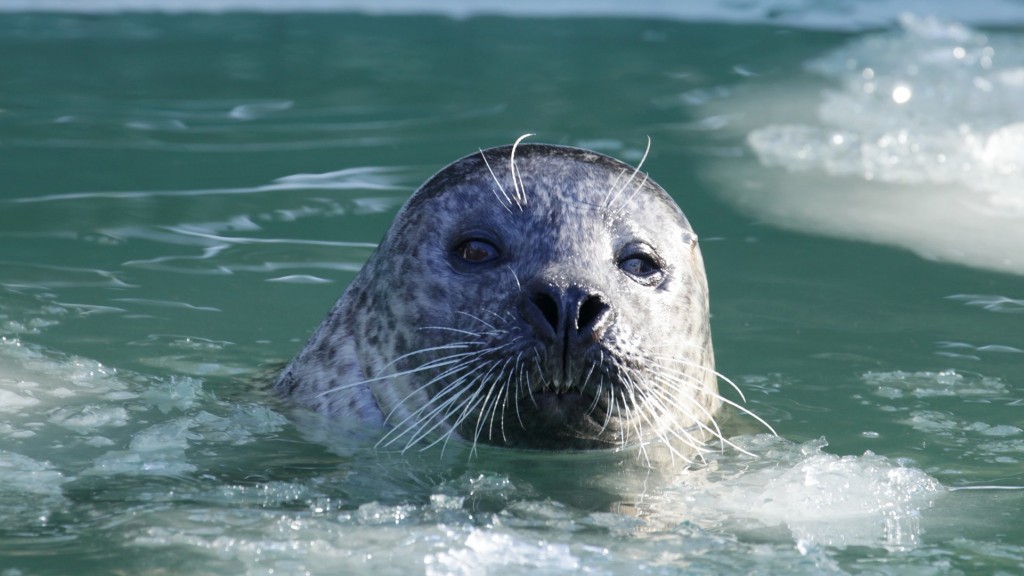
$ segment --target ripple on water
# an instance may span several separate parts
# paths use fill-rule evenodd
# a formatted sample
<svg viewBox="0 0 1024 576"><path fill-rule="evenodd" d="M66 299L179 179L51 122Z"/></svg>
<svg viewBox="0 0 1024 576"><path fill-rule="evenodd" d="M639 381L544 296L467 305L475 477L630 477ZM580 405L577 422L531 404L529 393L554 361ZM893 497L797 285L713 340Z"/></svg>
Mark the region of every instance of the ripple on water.
<svg viewBox="0 0 1024 576"><path fill-rule="evenodd" d="M19 479L0 483L0 514L16 519L22 532L44 533L39 520L65 509L83 517L119 518L88 530L103 542L120 542L124 552L194 550L188 561L193 569L257 573L311 571L395 573L508 574L569 573L585 567L593 573L720 573L766 569L799 575L841 572L836 550L854 546L905 552L920 548L927 510L943 505L945 492L935 479L908 464L870 453L850 457L826 453L824 440L798 444L767 435L738 437L733 440L756 458L733 450L711 456L707 465L684 471L647 471L633 459L612 455L525 455L508 451L483 451L479 461L454 463L424 455L390 455L356 449L332 460L296 441L276 442L292 425L270 405L218 400L198 378L156 378L115 371L94 362L5 340L0 343L0 390L31 401L5 416L5 451L0 454L0 478ZM865 376L872 381L905 391L902 397L923 401L977 388L996 398L1006 390L998 381L944 374L891 374ZM621 505L588 509L551 497L544 482L560 488L570 478L583 482L577 490L630 495ZM993 427L975 431L993 443L1018 441L1014 430ZM217 342L187 342L168 336L183 347L219 347Z"/></svg>
<svg viewBox="0 0 1024 576"><path fill-rule="evenodd" d="M888 410L894 413L896 422L919 433L905 440L907 445L927 444L949 456L942 466L942 472L955 477L962 475L974 466L987 463L1011 476L1016 475L1024 443L1024 432L1018 420L991 422L993 415L1006 413L989 409L993 404L1012 405L1020 402L1012 389L1000 379L949 370L938 372L905 372L865 373L862 378L876 396L889 401Z"/></svg>
<svg viewBox="0 0 1024 576"><path fill-rule="evenodd" d="M963 301L966 305L980 307L988 311L1003 313L1024 313L1024 299L1016 299L998 295L970 294L957 294L946 297L953 300Z"/></svg>

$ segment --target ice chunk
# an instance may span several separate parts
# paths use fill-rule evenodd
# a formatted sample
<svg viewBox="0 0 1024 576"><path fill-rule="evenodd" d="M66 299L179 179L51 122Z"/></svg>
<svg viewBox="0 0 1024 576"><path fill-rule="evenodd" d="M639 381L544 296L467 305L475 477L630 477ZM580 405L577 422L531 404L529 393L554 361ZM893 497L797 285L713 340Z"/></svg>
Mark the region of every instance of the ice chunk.
<svg viewBox="0 0 1024 576"><path fill-rule="evenodd" d="M23 530L29 526L36 527L47 524L51 511L65 507L67 503L63 493L63 485L69 480L49 463L37 460L24 455L0 449L0 511L7 526L20 526Z"/></svg>
<svg viewBox="0 0 1024 576"><path fill-rule="evenodd" d="M511 534L495 530L473 529L461 547L457 547L429 556L425 560L428 576L438 575L461 574L470 575L506 573L509 568L529 567L543 573L549 573L555 571L575 571L581 568L579 559L574 556L568 545L548 542L542 539L534 541L526 541Z"/></svg>
<svg viewBox="0 0 1024 576"><path fill-rule="evenodd" d="M0 449L0 492L30 494L46 496L62 496L61 486L66 480L63 474L48 463L38 461L23 455Z"/></svg>
<svg viewBox="0 0 1024 576"><path fill-rule="evenodd" d="M68 430L86 436L114 427L124 426L128 420L128 413L120 403L137 397L128 384L118 377L115 371L89 359L52 353L41 348L26 345L16 339L2 338L0 342L0 413L4 414L4 421L0 428L0 437L21 441L19 446L29 439L41 443L60 443Z"/></svg>
<svg viewBox="0 0 1024 576"><path fill-rule="evenodd" d="M154 425L134 435L128 450L111 451L97 459L92 469L85 473L102 475L123 474L167 475L172 476L185 474L197 470L195 464L189 462L186 456L192 420L188 418L179 418L172 421Z"/></svg>
<svg viewBox="0 0 1024 576"><path fill-rule="evenodd" d="M734 162L711 169L723 194L741 207L777 225L818 233L893 244L911 249L925 257L1024 274L1024 136L1024 42L1020 35L978 32L962 24L904 14L897 29L862 36L805 64L808 77L785 79L780 87L756 79L707 105L709 116L731 118L728 129L742 132L761 167L747 166Z"/></svg>
<svg viewBox="0 0 1024 576"><path fill-rule="evenodd" d="M1001 395L1007 393L1007 386L998 379L976 375L965 375L952 370L937 372L868 372L862 376L863 380L870 385L877 387L876 392L883 396L894 398L907 394L914 397L923 398L939 396L957 396L968 397Z"/></svg>
<svg viewBox="0 0 1024 576"><path fill-rule="evenodd" d="M768 456L750 465L749 472L737 474L731 468L735 463L706 471L707 477L721 480L703 487L697 484L701 476L683 481L699 487L690 501L700 501L700 509L723 511L738 518L747 518L755 523L747 528L783 526L798 543L837 546L857 545L902 548L917 545L921 531L921 511L928 508L944 490L937 480L920 470L902 465L887 458L868 452L860 456L838 456L824 453L825 440L796 445L777 438L759 437L752 439L738 439L748 450Z"/></svg>

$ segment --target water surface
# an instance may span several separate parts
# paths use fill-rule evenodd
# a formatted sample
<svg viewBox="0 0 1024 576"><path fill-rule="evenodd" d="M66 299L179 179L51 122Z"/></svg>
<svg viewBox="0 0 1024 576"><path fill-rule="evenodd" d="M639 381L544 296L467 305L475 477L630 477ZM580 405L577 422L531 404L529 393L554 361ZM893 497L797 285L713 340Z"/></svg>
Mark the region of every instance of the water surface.
<svg viewBox="0 0 1024 576"><path fill-rule="evenodd" d="M732 22L668 18L314 14L2 14L0 24L0 371L0 568L10 573L373 574L1015 573L1024 569L1021 367L1024 347L1019 128L1023 118L1019 30L943 20L882 18L870 25L804 27L816 8L803 15ZM417 185L446 163L480 148L508 143L528 131L539 141L586 146L636 163L652 138L645 170L677 199L700 235L712 294L713 325L719 368L741 385L750 408L775 426L777 438L746 418L732 423L733 440L754 457L729 448L692 468L651 469L629 454L539 454L498 450L392 453L332 437L270 397L262 383L297 350L373 249L393 215ZM1001 106L976 107L969 88L950 101L924 98L928 114L860 98L865 66L895 85L931 54L931 67L912 76L916 98L981 77ZM906 170L866 173L863 157L820 152L836 132L872 144L901 131L945 149L901 148L894 157ZM962 126L992 152L981 176L937 169L936 154L969 154ZM1012 4L996 4L978 19L1020 23ZM950 60L958 46L977 57L971 69Z"/></svg>

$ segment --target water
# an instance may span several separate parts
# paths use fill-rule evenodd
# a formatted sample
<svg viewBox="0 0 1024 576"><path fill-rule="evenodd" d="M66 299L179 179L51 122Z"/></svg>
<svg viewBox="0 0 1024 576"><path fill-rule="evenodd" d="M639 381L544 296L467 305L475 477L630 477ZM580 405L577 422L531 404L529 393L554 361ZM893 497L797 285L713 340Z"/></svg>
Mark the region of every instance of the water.
<svg viewBox="0 0 1024 576"><path fill-rule="evenodd" d="M1022 6L991 1L967 16L956 6L931 5L945 20L906 16L886 3L782 7L765 3L666 13L640 2L643 18L467 14L443 5L382 12L100 15L103 5L73 4L85 14L7 12L0 18L0 478L0 574L369 574L681 574L756 573L1009 574L1024 571L1022 365L1024 347L1019 128L1024 116L1019 91ZM589 146L635 163L650 136L654 145L644 168L677 198L701 237L709 277L718 367L741 384L748 407L774 425L778 438L742 416L729 423L736 444L692 469L646 467L629 454L543 454L499 450L391 453L329 434L269 396L264 383L302 343L359 268L410 191L445 163L482 147L508 143L529 131L540 141ZM889 100L864 91L866 67Z"/></svg>

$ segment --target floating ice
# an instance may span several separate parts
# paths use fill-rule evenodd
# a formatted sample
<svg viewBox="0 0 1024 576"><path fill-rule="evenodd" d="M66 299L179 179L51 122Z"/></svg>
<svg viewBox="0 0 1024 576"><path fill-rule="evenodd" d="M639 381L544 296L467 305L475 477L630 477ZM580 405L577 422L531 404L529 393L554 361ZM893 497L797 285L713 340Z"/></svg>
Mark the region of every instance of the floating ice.
<svg viewBox="0 0 1024 576"><path fill-rule="evenodd" d="M201 380L187 377L148 378L140 386L138 374L123 379L115 371L89 359L58 354L11 339L0 338L0 411L4 416L0 426L0 439L7 450L17 450L28 458L40 453L57 456L55 473L73 477L79 474L96 475L142 475L175 476L193 472L199 468L189 450L198 443L238 446L254 442L262 435L274 434L287 424L285 418L264 404L228 404L204 394Z"/></svg>
<svg viewBox="0 0 1024 576"><path fill-rule="evenodd" d="M568 545L549 543L542 539L532 542L526 541L513 535L492 530L473 530L466 538L464 544L426 558L426 572L429 576L454 575L507 574L511 568L526 568L543 572L567 572L579 570L582 564L571 552Z"/></svg>
<svg viewBox="0 0 1024 576"><path fill-rule="evenodd" d="M1024 432L1018 420L993 421L994 415L1000 412L985 409L994 404L1012 405L1021 401L1012 388L999 379L981 375L948 370L940 372L869 372L862 377L877 396L888 399L892 404L886 407L891 413L891 421L909 427L905 438L908 445L928 443L934 448L942 447L948 450L951 458L961 462L973 460L990 464L1009 465L1008 474L1015 475L1018 471L1024 440ZM948 468L947 473L960 473Z"/></svg>
<svg viewBox="0 0 1024 576"><path fill-rule="evenodd" d="M707 486L697 488L694 495L679 501L699 502L693 506L720 514L724 511L738 519L748 519L753 522L740 530L761 531L765 528L780 526L785 528L799 545L911 547L919 543L921 512L929 507L943 490L938 481L921 471L868 452L860 456L839 456L823 453L824 439L797 446L779 438L757 437L737 440L750 451L766 455L765 459L743 465L743 472L733 469L738 463L722 463L683 481L698 485L695 481L704 478L717 480ZM692 510L689 515L699 514L699 510Z"/></svg>
<svg viewBox="0 0 1024 576"><path fill-rule="evenodd" d="M61 486L66 480L63 474L54 468L51 464L33 459L26 456L6 451L0 450L0 493L17 493L56 497L62 495Z"/></svg>
<svg viewBox="0 0 1024 576"><path fill-rule="evenodd" d="M727 115L732 120L729 129L742 131L761 166L740 169L734 160L715 174L723 194L745 209L777 225L818 233L898 245L930 258L1024 274L1024 43L1019 35L981 33L960 24L904 14L898 29L864 36L805 64L811 78L789 79L787 85L771 86L754 80L712 106L713 116Z"/></svg>
<svg viewBox="0 0 1024 576"><path fill-rule="evenodd" d="M998 379L988 377L962 374L952 370L937 372L918 372L912 373L900 371L888 372L868 372L861 377L867 384L876 387L875 394L889 398L899 398L905 395L921 398L940 396L955 397L977 397L1002 395L1008 392L1006 385Z"/></svg>
<svg viewBox="0 0 1024 576"><path fill-rule="evenodd" d="M36 436L50 424L86 436L97 434L110 427L124 426L127 416L123 407L109 403L130 400L136 397L125 382L121 381L112 370L94 361L77 357L53 358L36 348L24 345L18 340L0 337L0 413L5 414L0 428L0 438L25 440Z"/></svg>
<svg viewBox="0 0 1024 576"><path fill-rule="evenodd" d="M178 419L173 421L154 425L134 435L128 449L111 451L96 459L93 468L85 472L89 474L109 475L118 474L147 474L172 476L183 475L197 470L196 466L188 461L186 453L190 439L196 439L195 435L190 435L191 422L187 419Z"/></svg>
<svg viewBox="0 0 1024 576"><path fill-rule="evenodd" d="M68 479L50 463L37 460L21 454L0 450L0 510L6 526L17 526L24 530L42 527L48 524L50 515L55 511L66 507L68 503L64 497L62 487Z"/></svg>

